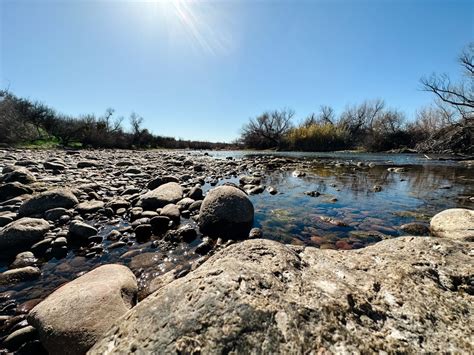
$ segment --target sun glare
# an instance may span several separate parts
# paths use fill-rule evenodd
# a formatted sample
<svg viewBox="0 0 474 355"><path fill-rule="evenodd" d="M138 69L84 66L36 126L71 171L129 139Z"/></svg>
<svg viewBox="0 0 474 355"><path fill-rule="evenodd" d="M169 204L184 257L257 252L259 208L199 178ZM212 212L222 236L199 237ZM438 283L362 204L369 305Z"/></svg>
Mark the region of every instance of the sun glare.
<svg viewBox="0 0 474 355"><path fill-rule="evenodd" d="M211 15L215 12L212 4L203 2L198 0L152 0L156 5L156 9L166 20L170 26L178 26L179 30L184 31L194 45L206 52L212 54L216 54L224 52L228 49L229 45L228 41L226 41L223 29L217 30L217 20Z"/></svg>

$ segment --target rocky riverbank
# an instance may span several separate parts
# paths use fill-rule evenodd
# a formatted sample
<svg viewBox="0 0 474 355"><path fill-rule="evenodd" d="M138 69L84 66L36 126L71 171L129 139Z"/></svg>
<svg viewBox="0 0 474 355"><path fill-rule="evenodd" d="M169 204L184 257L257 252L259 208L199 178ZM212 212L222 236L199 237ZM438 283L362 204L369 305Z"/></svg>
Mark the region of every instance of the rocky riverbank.
<svg viewBox="0 0 474 355"><path fill-rule="evenodd" d="M303 246L287 245L262 239L262 230L254 228L256 208L249 197L262 194L267 199L277 199L281 192L266 179L271 173L288 171L294 179L303 179L314 167L366 173L375 167L373 163L304 160L281 157L263 157L216 159L202 153L156 151L140 152L116 151L14 151L2 151L0 185L0 245L3 267L0 276L0 334L4 350L23 353L83 354L92 347L91 353L158 352L290 352L327 351L331 352L398 351L469 351L471 346L473 277L471 269L474 216L470 209L452 209L434 216L430 224L416 222L400 226L401 233L421 235L393 239L379 232L350 231L354 222L318 215L315 223L328 232L336 228L350 237L330 243L321 236L312 235ZM333 207L338 199L319 189L300 193L308 199L325 198ZM383 168L389 174L403 174L405 167ZM331 244L339 249L355 249L378 242L368 248L345 251L327 250ZM371 193L379 192L386 187L370 185Z"/></svg>

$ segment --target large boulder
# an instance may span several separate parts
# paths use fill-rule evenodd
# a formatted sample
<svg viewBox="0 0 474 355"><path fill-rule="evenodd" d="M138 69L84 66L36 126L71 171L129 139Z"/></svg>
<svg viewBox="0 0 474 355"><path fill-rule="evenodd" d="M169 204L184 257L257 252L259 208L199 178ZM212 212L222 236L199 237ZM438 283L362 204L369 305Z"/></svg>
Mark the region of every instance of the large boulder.
<svg viewBox="0 0 474 355"><path fill-rule="evenodd" d="M18 214L22 216L41 215L46 211L51 209L60 207L65 208L70 208L79 203L76 197L70 190L66 189L57 189L40 193L27 200L21 205Z"/></svg>
<svg viewBox="0 0 474 355"><path fill-rule="evenodd" d="M142 206L145 210L154 210L158 208L161 208L169 204L174 204L181 200L183 196L183 189L178 183L174 182L170 182L160 186L155 189L144 194L140 198Z"/></svg>
<svg viewBox="0 0 474 355"><path fill-rule="evenodd" d="M50 354L84 354L109 327L136 303L137 283L135 276L126 266L112 264L99 267L61 287L32 309L28 316L28 322L38 330L41 341Z"/></svg>
<svg viewBox="0 0 474 355"><path fill-rule="evenodd" d="M474 210L457 208L445 210L437 214L431 219L430 226L432 234L436 236L441 237L474 241Z"/></svg>
<svg viewBox="0 0 474 355"><path fill-rule="evenodd" d="M203 201L200 209L199 222L200 231L204 234L213 237L219 237L231 239L238 238L244 238L248 236L249 232L253 225L254 215L254 210L253 205L244 192L237 188L232 186L220 186L209 191Z"/></svg>
<svg viewBox="0 0 474 355"><path fill-rule="evenodd" d="M216 254L194 271L179 279L167 278L156 291L123 316L91 350L89 354L142 353L427 353L449 352L468 353L472 351L471 337L474 331L472 300L472 270L473 256L465 252L469 244L441 238L404 237L384 241L364 249L347 251L323 250L311 247L294 247L263 239L249 240L231 246Z"/></svg>
<svg viewBox="0 0 474 355"><path fill-rule="evenodd" d="M2 251L12 252L20 250L27 250L32 245L42 239L46 232L50 229L50 225L46 220L42 219L24 217L8 224L0 231L0 250Z"/></svg>

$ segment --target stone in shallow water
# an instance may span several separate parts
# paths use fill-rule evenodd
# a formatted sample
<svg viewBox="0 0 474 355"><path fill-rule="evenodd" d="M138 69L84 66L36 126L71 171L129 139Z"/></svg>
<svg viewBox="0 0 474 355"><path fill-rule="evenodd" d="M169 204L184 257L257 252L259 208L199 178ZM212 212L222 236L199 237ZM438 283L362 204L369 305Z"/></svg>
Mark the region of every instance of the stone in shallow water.
<svg viewBox="0 0 474 355"><path fill-rule="evenodd" d="M252 227L254 216L254 210L253 205L244 192L237 188L232 186L221 186L210 190L204 199L200 209L199 222L200 231L204 234L213 237L220 237L228 239L241 238L247 238Z"/></svg>
<svg viewBox="0 0 474 355"><path fill-rule="evenodd" d="M214 255L198 268L184 277L176 280L170 278L161 283L157 291L145 299L116 322L88 353L93 354L116 353L190 353L198 351L202 353L315 353L323 351L330 353L345 353L404 352L409 353L438 352L448 348L453 352L471 352L469 338L474 331L472 322L467 321L472 308L472 286L469 282L472 260L464 251L468 245L447 239L404 237L385 241L361 250L340 251L288 246L266 240L251 240L235 244ZM434 274L444 277L433 278Z"/></svg>

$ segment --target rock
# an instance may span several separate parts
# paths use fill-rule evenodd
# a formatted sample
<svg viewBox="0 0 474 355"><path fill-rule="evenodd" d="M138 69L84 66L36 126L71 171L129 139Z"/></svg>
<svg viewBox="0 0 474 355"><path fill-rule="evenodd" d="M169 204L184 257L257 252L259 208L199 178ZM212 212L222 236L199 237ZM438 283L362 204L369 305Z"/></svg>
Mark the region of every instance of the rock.
<svg viewBox="0 0 474 355"><path fill-rule="evenodd" d="M78 204L75 208L80 214L92 213L96 212L101 209L104 208L104 202L95 200L90 200L92 201L86 201Z"/></svg>
<svg viewBox="0 0 474 355"><path fill-rule="evenodd" d="M25 217L10 223L3 228L0 233L0 250L9 252L27 249L35 243L41 240L50 227L49 223L45 220Z"/></svg>
<svg viewBox="0 0 474 355"><path fill-rule="evenodd" d="M263 233L261 229L259 228L252 228L249 233L249 239L252 239L263 238Z"/></svg>
<svg viewBox="0 0 474 355"><path fill-rule="evenodd" d="M82 168L96 167L98 166L97 162L91 161L79 161L77 164L77 168L81 169Z"/></svg>
<svg viewBox="0 0 474 355"><path fill-rule="evenodd" d="M165 184L164 184L155 189L144 194L140 198L142 206L145 210L152 210L166 206L168 204L173 204L177 202L182 199L183 195L183 190L181 186L175 182L170 182Z"/></svg>
<svg viewBox="0 0 474 355"><path fill-rule="evenodd" d="M48 210L61 207L66 209L74 207L79 202L75 196L70 190L64 189L58 189L40 193L25 201L20 207L19 212L18 212L20 216L27 216L41 214Z"/></svg>
<svg viewBox="0 0 474 355"><path fill-rule="evenodd" d="M67 209L60 207L56 208L55 208L45 211L44 216L47 220L54 221L59 220L62 216L67 215L69 216L69 213Z"/></svg>
<svg viewBox="0 0 474 355"><path fill-rule="evenodd" d="M200 231L204 234L213 237L221 237L227 239L235 239L248 237L250 229L252 228L254 216L254 209L252 204L245 193L236 187L228 186L220 186L209 191L202 203L199 218L199 223Z"/></svg>
<svg viewBox="0 0 474 355"><path fill-rule="evenodd" d="M430 226L432 234L439 237L456 239L474 241L474 210L457 208L445 210L437 214L431 219Z"/></svg>
<svg viewBox="0 0 474 355"><path fill-rule="evenodd" d="M0 274L0 285L10 285L15 283L27 281L32 280L37 278L41 275L41 271L37 267L29 266L8 270Z"/></svg>
<svg viewBox="0 0 474 355"><path fill-rule="evenodd" d="M76 241L81 242L88 240L86 239L97 234L97 229L90 225L86 223L79 221L74 221L70 224L69 229L69 236L74 238Z"/></svg>
<svg viewBox="0 0 474 355"><path fill-rule="evenodd" d="M101 266L70 282L56 290L30 312L27 321L37 329L42 343L50 354L84 354L108 328L136 303L137 283L135 276L126 266L112 264Z"/></svg>
<svg viewBox="0 0 474 355"><path fill-rule="evenodd" d="M400 226L400 229L404 232L410 235L422 236L426 236L430 235L430 230L428 226L422 223L412 222Z"/></svg>
<svg viewBox="0 0 474 355"><path fill-rule="evenodd" d="M0 186L0 202L8 200L13 198L19 196L26 194L30 194L34 191L33 190L27 186L22 184L23 183L15 182L9 182L11 183L4 184Z"/></svg>
<svg viewBox="0 0 474 355"><path fill-rule="evenodd" d="M267 192L272 195L274 195L278 193L277 189L271 186L270 185L267 189Z"/></svg>
<svg viewBox="0 0 474 355"><path fill-rule="evenodd" d="M195 186L189 191L188 196L188 197L196 201L198 200L202 200L203 198L203 193L202 188Z"/></svg>
<svg viewBox="0 0 474 355"><path fill-rule="evenodd" d="M16 330L6 337L4 341L4 345L10 350L16 350L23 344L27 342L35 339L37 335L37 332L35 328L31 326L27 326Z"/></svg>
<svg viewBox="0 0 474 355"><path fill-rule="evenodd" d="M160 213L161 216L164 216L170 218L171 220L179 223L180 219L180 211L177 205L173 204L167 204L167 205L163 207Z"/></svg>
<svg viewBox="0 0 474 355"><path fill-rule="evenodd" d="M149 240L152 234L152 228L150 224L142 224L137 226L134 230L135 236L137 241L140 242L145 242Z"/></svg>
<svg viewBox="0 0 474 355"><path fill-rule="evenodd" d="M150 223L152 227L152 230L155 235L159 235L162 234L168 230L171 221L169 217L163 216L157 216L150 219Z"/></svg>
<svg viewBox="0 0 474 355"><path fill-rule="evenodd" d="M48 161L43 163L44 168L48 170L54 170L61 171L66 169L66 166L62 163L54 161Z"/></svg>
<svg viewBox="0 0 474 355"><path fill-rule="evenodd" d="M239 183L242 185L258 185L261 183L261 179L260 177L248 176L241 176L239 179Z"/></svg>
<svg viewBox="0 0 474 355"><path fill-rule="evenodd" d="M181 199L176 205L178 206L180 210L185 210L189 209L189 208L195 201L192 199L188 197Z"/></svg>
<svg viewBox="0 0 474 355"><path fill-rule="evenodd" d="M448 350L455 353L470 353L472 349L470 338L474 330L473 323L469 321L472 313L472 257L465 253L467 245L447 239L403 237L384 241L364 249L344 251L322 250L311 247L293 247L262 239L244 241L230 246L212 256L198 268L182 278L166 283L128 312L109 329L103 338L94 345L88 354L137 353L382 353L438 353Z"/></svg>
<svg viewBox="0 0 474 355"><path fill-rule="evenodd" d="M18 254L13 262L10 266L10 269L20 268L28 266L35 266L38 260L37 260L32 252L28 251L27 252L23 252Z"/></svg>
<svg viewBox="0 0 474 355"><path fill-rule="evenodd" d="M193 225L186 224L178 229L177 232L178 235L180 240L189 243L193 241L197 238L197 234L196 230L191 226Z"/></svg>
<svg viewBox="0 0 474 355"><path fill-rule="evenodd" d="M5 182L3 183L16 182L23 184L28 184L32 183L36 181L35 177L30 171L23 167L14 167L6 173L4 169L4 174L1 176L0 181Z"/></svg>

